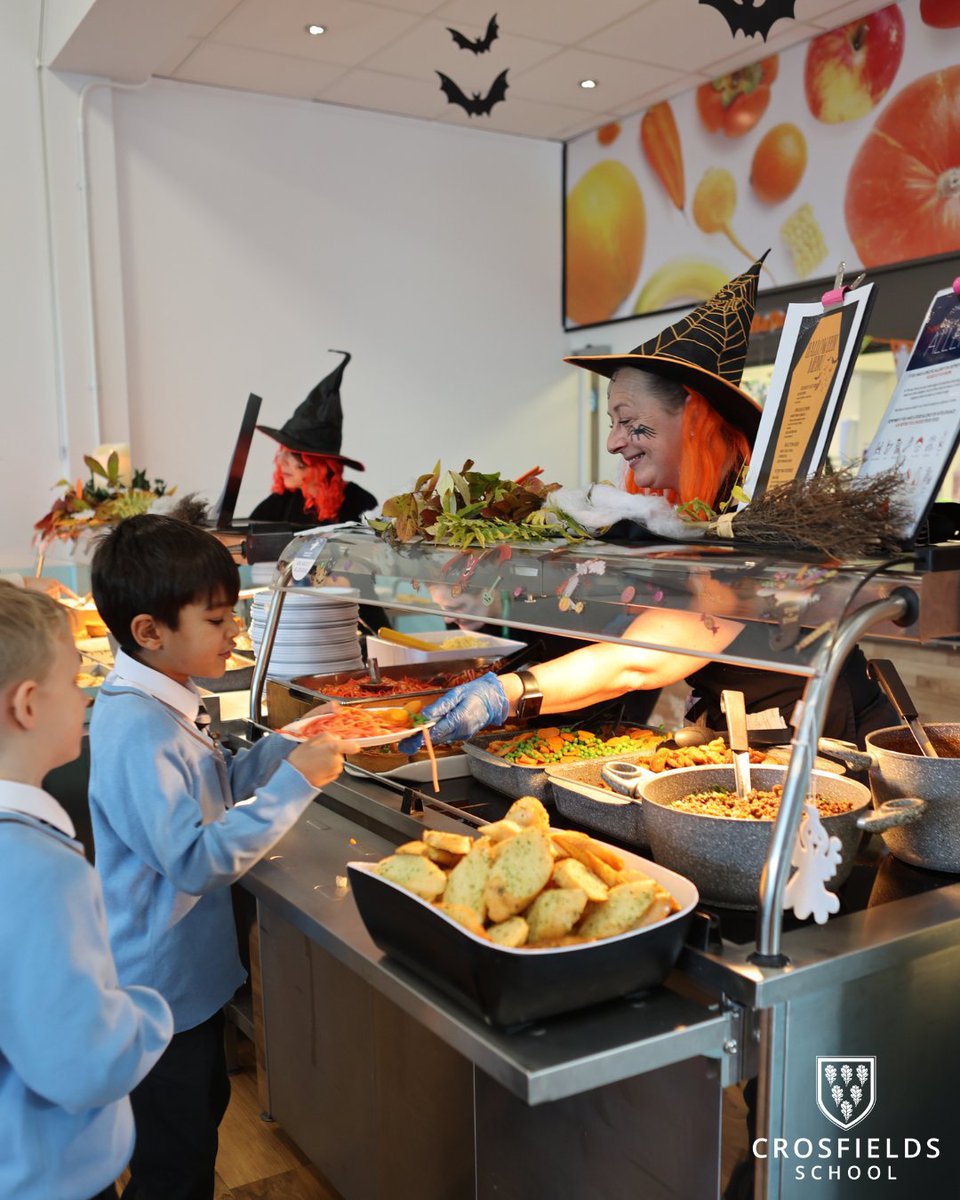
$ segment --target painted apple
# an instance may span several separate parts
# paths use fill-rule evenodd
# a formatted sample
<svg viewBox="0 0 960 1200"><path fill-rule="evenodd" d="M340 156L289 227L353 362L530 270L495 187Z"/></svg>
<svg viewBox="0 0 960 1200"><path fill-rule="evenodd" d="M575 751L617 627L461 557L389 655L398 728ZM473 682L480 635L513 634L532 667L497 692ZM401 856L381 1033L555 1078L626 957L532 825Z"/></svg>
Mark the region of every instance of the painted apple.
<svg viewBox="0 0 960 1200"><path fill-rule="evenodd" d="M944 29L953 28L960 26L960 3L956 0L920 0L920 12L921 18L925 24L931 27Z"/></svg>
<svg viewBox="0 0 960 1200"><path fill-rule="evenodd" d="M805 90L809 108L814 117L825 123L835 124L864 117L877 105L890 88L902 60L905 32L903 17L898 5L892 5L821 35L810 42L805 63Z"/></svg>

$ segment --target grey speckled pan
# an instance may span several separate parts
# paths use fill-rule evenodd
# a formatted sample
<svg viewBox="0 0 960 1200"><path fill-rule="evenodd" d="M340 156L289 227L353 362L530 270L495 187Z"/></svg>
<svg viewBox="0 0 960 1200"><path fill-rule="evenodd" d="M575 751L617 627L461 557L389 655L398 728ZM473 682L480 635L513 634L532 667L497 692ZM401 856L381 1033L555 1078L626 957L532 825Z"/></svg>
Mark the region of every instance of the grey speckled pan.
<svg viewBox="0 0 960 1200"><path fill-rule="evenodd" d="M669 771L642 786L645 832L655 860L690 878L696 885L703 901L738 909L756 909L758 901L759 884L773 825L773 821L716 817L674 809L671 804L688 794L717 787L735 789L733 766L703 766ZM848 878L863 831L882 832L892 824L918 818L923 806L914 801L902 801L904 808L865 815L871 801L869 789L846 777L814 770L810 777L816 792L826 799L853 800L853 808L845 814L822 818L825 829L841 840L842 858L836 874L827 885L834 891ZM764 791L785 780L785 767L751 767L751 786Z"/></svg>

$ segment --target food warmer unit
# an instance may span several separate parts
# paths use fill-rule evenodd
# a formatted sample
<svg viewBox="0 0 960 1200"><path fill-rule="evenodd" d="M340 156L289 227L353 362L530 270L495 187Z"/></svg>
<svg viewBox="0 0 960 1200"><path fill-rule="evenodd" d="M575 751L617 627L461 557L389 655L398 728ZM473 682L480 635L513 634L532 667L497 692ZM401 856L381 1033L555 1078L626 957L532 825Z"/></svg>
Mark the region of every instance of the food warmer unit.
<svg viewBox="0 0 960 1200"><path fill-rule="evenodd" d="M829 695L844 657L864 633L925 641L960 634L960 574L951 546L926 552L924 559L834 565L731 545L559 543L457 549L427 545L395 546L365 529L300 535L284 551L252 691L252 722L259 725L272 638L287 589L348 583L386 610L443 613L443 596L470 597L476 612L515 631L558 633L586 641L624 642L630 620L647 607L697 612L707 625L723 617L742 622L743 632L715 660L793 673L805 681L780 815L773 827L757 913L698 912L676 968L661 988L508 1031L493 1028L374 947L349 893L346 861L380 858L428 825L454 831L502 815L510 801L472 779L445 779L436 802L388 781L343 774L245 880L257 901L268 1107L347 1200L378 1196L525 1199L551 1190L578 1200L675 1197L702 1200L720 1195L723 1088L752 1079L756 1197L951 1194L959 1165L948 1116L960 1046L955 994L960 968L960 878L909 868L867 840L841 896L841 909L825 926L799 921L781 909L794 839ZM869 1063L870 1084L861 1089L870 1115L847 1133L818 1102L818 1059L834 1059L840 1071Z"/></svg>

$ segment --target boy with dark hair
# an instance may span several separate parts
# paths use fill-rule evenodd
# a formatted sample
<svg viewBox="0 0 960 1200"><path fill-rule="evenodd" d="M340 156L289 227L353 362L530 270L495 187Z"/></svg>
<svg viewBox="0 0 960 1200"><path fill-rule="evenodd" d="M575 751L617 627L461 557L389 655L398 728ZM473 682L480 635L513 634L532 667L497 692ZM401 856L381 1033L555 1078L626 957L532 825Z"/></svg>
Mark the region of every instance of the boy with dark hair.
<svg viewBox="0 0 960 1200"><path fill-rule="evenodd" d="M173 519L149 514L124 521L100 543L92 563L92 589L97 608L119 644L114 670L101 687L91 724L91 813L98 869L103 880L110 937L121 980L153 985L167 998L174 1013L175 1037L158 1065L131 1096L138 1130L125 1200L209 1200L213 1195L218 1127L230 1096L223 1049L223 1007L245 978L239 955L229 888L287 832L323 785L336 778L354 744L323 736L299 745L277 734L236 755L226 754L196 721L204 715L192 676L215 677L223 674L236 635L232 612L239 590L239 573L228 551L211 534Z"/></svg>
<svg viewBox="0 0 960 1200"><path fill-rule="evenodd" d="M0 875L0 1104L0 1196L25 1200L115 1200L113 1181L127 1163L135 1139L129 1093L157 1062L173 1031L170 1009L157 992L138 986L120 987L109 945L100 882L85 856L67 812L39 786L47 773L79 755L85 702L76 680L79 661L64 611L49 597L0 581Z"/></svg>

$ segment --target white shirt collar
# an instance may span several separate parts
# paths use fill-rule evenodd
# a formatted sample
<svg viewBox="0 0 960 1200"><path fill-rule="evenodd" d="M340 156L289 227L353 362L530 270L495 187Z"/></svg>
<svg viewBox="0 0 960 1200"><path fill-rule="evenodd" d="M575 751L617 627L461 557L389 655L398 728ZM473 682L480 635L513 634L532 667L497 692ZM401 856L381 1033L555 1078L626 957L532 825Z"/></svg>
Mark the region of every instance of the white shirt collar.
<svg viewBox="0 0 960 1200"><path fill-rule="evenodd" d="M51 825L71 838L76 838L75 828L68 814L54 798L40 788L28 784L6 780L0 780L0 809L10 810L25 814Z"/></svg>
<svg viewBox="0 0 960 1200"><path fill-rule="evenodd" d="M180 713L191 722L195 722L199 711L200 693L191 680L182 685L160 672L141 663L121 650L117 651L113 670L105 682L109 684L127 684L158 699Z"/></svg>

